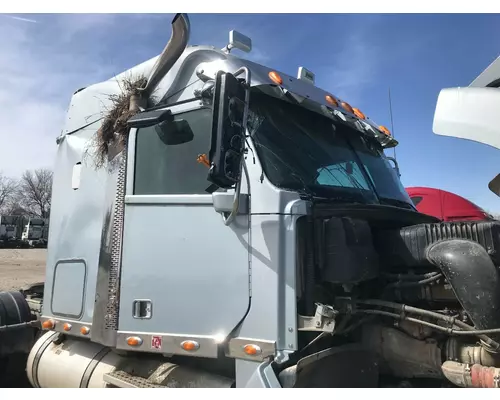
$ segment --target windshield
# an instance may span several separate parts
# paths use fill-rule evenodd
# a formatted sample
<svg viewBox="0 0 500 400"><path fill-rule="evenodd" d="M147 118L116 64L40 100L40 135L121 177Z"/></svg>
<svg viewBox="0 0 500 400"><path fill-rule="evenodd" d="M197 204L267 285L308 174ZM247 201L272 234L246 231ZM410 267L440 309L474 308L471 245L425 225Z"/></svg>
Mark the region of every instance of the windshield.
<svg viewBox="0 0 500 400"><path fill-rule="evenodd" d="M248 127L267 178L276 186L285 189L302 192L311 196L327 198L331 201L368 204L386 204L411 209L415 209L392 166L386 158L380 145L375 138L370 138L353 129L300 106L283 101L256 91L251 97Z"/></svg>

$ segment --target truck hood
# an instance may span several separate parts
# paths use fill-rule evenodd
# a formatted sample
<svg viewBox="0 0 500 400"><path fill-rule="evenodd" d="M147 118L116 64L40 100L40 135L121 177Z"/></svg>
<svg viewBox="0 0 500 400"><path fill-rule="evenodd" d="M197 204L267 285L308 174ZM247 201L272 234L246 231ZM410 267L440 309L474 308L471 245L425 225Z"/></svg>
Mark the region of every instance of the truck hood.
<svg viewBox="0 0 500 400"><path fill-rule="evenodd" d="M500 149L500 124L498 124L498 111L500 107L500 56L491 64L467 87L448 88L441 91L438 97L433 124L433 132L438 135L465 139L488 145L495 148ZM500 196L500 174L491 180L488 186L492 192Z"/></svg>

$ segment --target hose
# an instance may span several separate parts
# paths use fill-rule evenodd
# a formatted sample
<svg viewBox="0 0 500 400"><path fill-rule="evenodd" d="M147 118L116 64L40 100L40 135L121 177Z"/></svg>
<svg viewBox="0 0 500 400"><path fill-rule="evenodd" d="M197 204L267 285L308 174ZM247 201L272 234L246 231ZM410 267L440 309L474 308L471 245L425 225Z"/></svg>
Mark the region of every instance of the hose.
<svg viewBox="0 0 500 400"><path fill-rule="evenodd" d="M429 273L415 275L411 274L395 274L387 273L382 275L390 279L401 280L414 281L418 281L436 276L437 275L443 275L439 272L433 272Z"/></svg>
<svg viewBox="0 0 500 400"><path fill-rule="evenodd" d="M387 284L387 288L398 288L411 287L425 285L436 281L442 278L443 276L444 275L438 273L438 274L417 281L401 282L395 282L388 285Z"/></svg>
<svg viewBox="0 0 500 400"><path fill-rule="evenodd" d="M388 301L367 299L369 300L356 300L357 304L362 304L380 306L398 310L401 314L382 312L387 314L379 314L424 325L451 335L472 336L477 336L489 347L495 350L500 349L500 344L489 337L484 335L495 333L500 333L500 328L483 330L477 330L473 327L453 317L447 316L431 311ZM436 319L446 322L452 326L455 325L465 330L463 331L456 330L444 327L404 315L404 313L411 313ZM365 313L368 311L382 311L380 310L356 310ZM378 314L374 313L368 312L368 314Z"/></svg>

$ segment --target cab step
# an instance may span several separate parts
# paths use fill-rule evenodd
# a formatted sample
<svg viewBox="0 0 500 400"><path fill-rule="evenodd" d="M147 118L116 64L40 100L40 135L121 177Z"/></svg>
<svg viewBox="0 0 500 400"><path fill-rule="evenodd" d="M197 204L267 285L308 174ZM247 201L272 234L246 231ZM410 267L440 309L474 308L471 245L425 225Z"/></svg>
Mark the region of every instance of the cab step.
<svg viewBox="0 0 500 400"><path fill-rule="evenodd" d="M122 371L115 371L103 375L103 379L106 383L112 387L121 388L165 388L167 387L153 383L147 379L131 375L126 372Z"/></svg>

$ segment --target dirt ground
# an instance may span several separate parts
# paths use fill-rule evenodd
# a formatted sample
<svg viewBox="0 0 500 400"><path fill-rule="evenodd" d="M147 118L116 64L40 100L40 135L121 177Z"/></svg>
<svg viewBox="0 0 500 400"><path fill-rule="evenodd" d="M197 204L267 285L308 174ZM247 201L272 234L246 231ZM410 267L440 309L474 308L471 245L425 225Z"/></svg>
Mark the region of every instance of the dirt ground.
<svg viewBox="0 0 500 400"><path fill-rule="evenodd" d="M45 279L45 275L46 249L0 249L0 291L17 290L26 285L38 282L43 282Z"/></svg>

